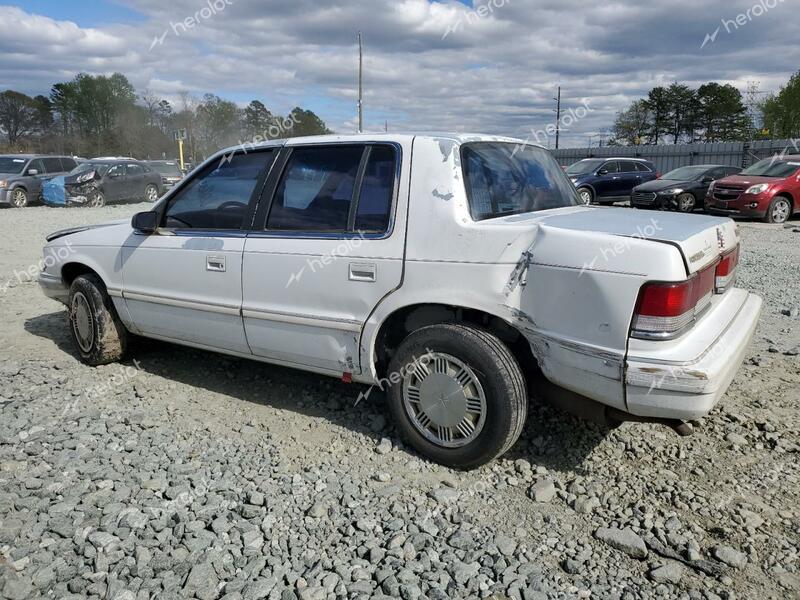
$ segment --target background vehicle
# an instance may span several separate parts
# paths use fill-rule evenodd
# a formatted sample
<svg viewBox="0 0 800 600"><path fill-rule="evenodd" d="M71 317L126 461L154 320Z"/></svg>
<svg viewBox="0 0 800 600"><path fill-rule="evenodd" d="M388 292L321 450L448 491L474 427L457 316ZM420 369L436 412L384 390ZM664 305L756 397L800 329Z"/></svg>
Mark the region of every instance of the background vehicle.
<svg viewBox="0 0 800 600"><path fill-rule="evenodd" d="M126 160L91 160L79 165L68 174L47 181L43 186L42 195L43 200L47 205L62 206L71 205L102 206L109 202L130 201L156 201L161 194L163 186L160 174L141 162Z"/></svg>
<svg viewBox="0 0 800 600"><path fill-rule="evenodd" d="M736 226L730 219L663 213L656 222L641 211L581 206L575 189L548 150L504 137L383 135L300 137L211 158L174 191L130 222L67 230L49 236L39 281L46 294L68 304L70 329L82 361L95 365L119 360L126 348L128 332L306 370L381 387L402 436L422 454L452 467L474 468L506 452L521 433L527 413L528 390L556 388L595 404L610 420L625 415L674 423L703 416L720 400L740 364L756 326L761 300L733 284L739 248Z"/></svg>
<svg viewBox="0 0 800 600"><path fill-rule="evenodd" d="M65 156L33 155L5 155L0 157L0 205L12 206L20 208L38 200L40 196L42 184L48 178L66 173L75 168L76 162L73 158Z"/></svg>
<svg viewBox="0 0 800 600"><path fill-rule="evenodd" d="M149 161L144 161L146 165L161 175L163 191L165 191L171 188L183 178L184 174L181 170L177 161L169 160L153 160Z"/></svg>
<svg viewBox="0 0 800 600"><path fill-rule="evenodd" d="M677 210L681 212L691 212L696 208L703 208L706 195L710 184L714 181L742 171L737 167L718 165L694 165L681 167L667 173L659 179L645 183L634 188L631 194L631 206L638 208L648 208Z"/></svg>
<svg viewBox="0 0 800 600"><path fill-rule="evenodd" d="M652 163L641 159L617 158L589 158L574 163L567 168L566 172L578 190L579 195L585 204L593 203L606 204L622 201L628 201L633 188L645 182L657 179L660 175Z"/></svg>
<svg viewBox="0 0 800 600"><path fill-rule="evenodd" d="M735 175L715 182L709 189L706 204L708 212L730 216L756 217L770 223L783 223L800 210L800 155L784 155L762 160Z"/></svg>

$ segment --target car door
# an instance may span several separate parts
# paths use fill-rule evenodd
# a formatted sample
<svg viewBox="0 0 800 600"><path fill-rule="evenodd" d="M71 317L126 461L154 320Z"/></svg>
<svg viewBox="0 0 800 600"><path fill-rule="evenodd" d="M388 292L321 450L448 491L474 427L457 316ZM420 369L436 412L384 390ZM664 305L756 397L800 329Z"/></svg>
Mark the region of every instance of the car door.
<svg viewBox="0 0 800 600"><path fill-rule="evenodd" d="M35 200L39 195L41 190L41 186L44 180L48 178L45 164L42 159L33 159L28 165L25 170L26 177L25 184L28 194L29 201ZM36 175L28 175L32 170L36 170Z"/></svg>
<svg viewBox="0 0 800 600"><path fill-rule="evenodd" d="M615 196L629 196L633 188L641 182L641 175L637 169L637 163L634 161L624 161L618 161L619 167L619 171L614 182Z"/></svg>
<svg viewBox="0 0 800 600"><path fill-rule="evenodd" d="M379 301L401 284L405 241L401 225L394 227L399 197L408 193L408 164L402 160L412 149L395 143L296 145L285 148L268 185L269 202L261 203L254 228L246 242L243 261L243 319L252 353L282 364L300 366L328 374L359 373L359 336L365 322Z"/></svg>
<svg viewBox="0 0 800 600"><path fill-rule="evenodd" d="M604 163L598 170L597 178L593 185L597 197L601 198L617 195L614 193L615 185L615 178L617 177L618 169L617 161L611 160Z"/></svg>
<svg viewBox="0 0 800 600"><path fill-rule="evenodd" d="M248 226L252 219L251 203L261 189L265 175L274 157L273 149L247 153L239 153L220 161L213 161L200 170L160 208L160 226L155 235L131 234L123 249L122 263L124 299L133 324L143 335L241 354L250 354L241 317L242 289L242 255Z"/></svg>
<svg viewBox="0 0 800 600"><path fill-rule="evenodd" d="M126 199L128 193L126 173L126 168L124 164L119 163L111 165L103 177L103 191L107 202L122 200Z"/></svg>
<svg viewBox="0 0 800 600"><path fill-rule="evenodd" d="M126 183L125 181L126 196L127 200L143 200L145 195L144 189L146 185L145 178L145 171L143 167L136 163L126 163Z"/></svg>
<svg viewBox="0 0 800 600"><path fill-rule="evenodd" d="M54 178L65 173L61 161L60 157L46 157L41 160L45 172L39 180L39 186L36 190L36 196L38 197L41 193L41 186L44 181Z"/></svg>

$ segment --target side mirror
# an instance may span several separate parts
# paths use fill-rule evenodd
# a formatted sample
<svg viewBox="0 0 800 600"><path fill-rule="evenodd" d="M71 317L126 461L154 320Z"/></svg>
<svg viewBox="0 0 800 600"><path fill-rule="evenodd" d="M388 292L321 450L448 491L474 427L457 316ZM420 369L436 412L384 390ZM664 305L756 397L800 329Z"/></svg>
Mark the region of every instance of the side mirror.
<svg viewBox="0 0 800 600"><path fill-rule="evenodd" d="M34 168L32 168L27 170L27 175L30 176L34 176L39 174L38 170Z"/></svg>
<svg viewBox="0 0 800 600"><path fill-rule="evenodd" d="M597 170L597 175L600 176L606 175L608 174L608 170L604 168Z"/></svg>
<svg viewBox="0 0 800 600"><path fill-rule="evenodd" d="M140 212L133 215L131 223L133 228L136 232L148 235L152 234L158 229L158 220L159 216L156 211L148 211L144 212Z"/></svg>

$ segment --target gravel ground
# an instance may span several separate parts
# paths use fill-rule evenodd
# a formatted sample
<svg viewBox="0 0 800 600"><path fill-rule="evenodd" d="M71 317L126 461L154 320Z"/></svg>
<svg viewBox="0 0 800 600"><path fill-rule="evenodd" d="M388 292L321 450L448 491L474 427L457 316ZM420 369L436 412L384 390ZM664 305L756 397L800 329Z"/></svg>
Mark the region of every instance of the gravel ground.
<svg viewBox="0 0 800 600"><path fill-rule="evenodd" d="M129 363L92 369L77 362L67 333L64 307L43 297L22 272L38 261L44 233L63 227L126 217L145 205L66 210L41 207L0 211L0 358L0 596L17 600L30 597L134 599L183 597L248 599L405 598L581 598L782 599L800 596L800 490L798 402L800 398L800 234L788 228L743 222L744 251L739 282L765 298L764 317L745 363L720 406L685 439L660 426L627 424L608 431L545 407L533 406L523 436L507 457L473 473L453 472L420 459L397 441L377 393L356 404L361 387L295 371L154 342L142 344Z"/></svg>

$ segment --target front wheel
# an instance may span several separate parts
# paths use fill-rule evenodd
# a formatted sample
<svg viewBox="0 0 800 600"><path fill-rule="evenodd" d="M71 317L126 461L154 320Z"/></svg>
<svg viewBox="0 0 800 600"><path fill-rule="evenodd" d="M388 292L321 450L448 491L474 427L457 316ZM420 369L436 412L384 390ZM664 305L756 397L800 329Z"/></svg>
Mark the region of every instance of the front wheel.
<svg viewBox="0 0 800 600"><path fill-rule="evenodd" d="M150 183L145 190L145 199L150 202L155 202L158 198L158 190L156 186Z"/></svg>
<svg viewBox="0 0 800 600"><path fill-rule="evenodd" d="M28 196L26 190L22 188L17 188L11 191L11 203L14 207L18 208L22 208L28 205Z"/></svg>
<svg viewBox="0 0 800 600"><path fill-rule="evenodd" d="M425 327L410 334L401 344L389 365L391 386L389 397L391 411L403 438L421 454L441 464L458 469L472 469L485 464L506 452L519 437L527 414L527 387L518 362L501 340L488 331L467 324L451 323Z"/></svg>
<svg viewBox="0 0 800 600"><path fill-rule="evenodd" d="M69 305L69 324L71 333L82 362L92 366L96 366L118 361L123 358L128 344L128 333L120 320L102 281L94 273L77 277L70 286Z"/></svg>
<svg viewBox="0 0 800 600"><path fill-rule="evenodd" d="M693 194L689 193L683 193L678 196L677 201L677 208L679 212L689 213L694 211L696 204L696 200Z"/></svg>
<svg viewBox="0 0 800 600"><path fill-rule="evenodd" d="M791 215L791 203L787 198L778 196L774 198L771 202L764 218L764 221L768 223L783 223L787 221Z"/></svg>
<svg viewBox="0 0 800 600"><path fill-rule="evenodd" d="M93 189L90 193L87 200L87 206L96 208L105 206L106 200L103 192L97 189Z"/></svg>
<svg viewBox="0 0 800 600"><path fill-rule="evenodd" d="M588 188L583 187L578 189L578 194L580 199L583 204L587 205L591 204L594 198L592 191Z"/></svg>

